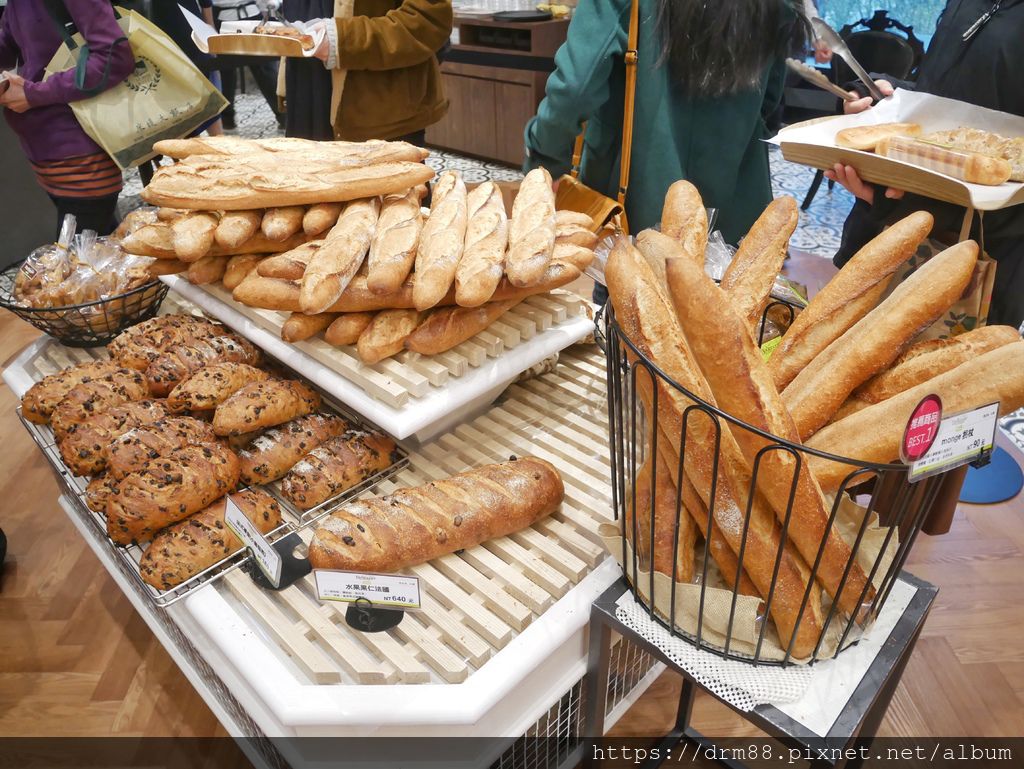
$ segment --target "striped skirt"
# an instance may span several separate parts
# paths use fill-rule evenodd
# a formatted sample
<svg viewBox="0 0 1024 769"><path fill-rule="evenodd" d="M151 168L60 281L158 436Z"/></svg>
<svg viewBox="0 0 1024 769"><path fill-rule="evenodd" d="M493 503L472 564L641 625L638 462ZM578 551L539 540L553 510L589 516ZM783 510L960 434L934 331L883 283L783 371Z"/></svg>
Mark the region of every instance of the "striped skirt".
<svg viewBox="0 0 1024 769"><path fill-rule="evenodd" d="M118 194L123 186L122 172L105 152L31 164L40 185L46 192L55 197L70 198L94 198Z"/></svg>

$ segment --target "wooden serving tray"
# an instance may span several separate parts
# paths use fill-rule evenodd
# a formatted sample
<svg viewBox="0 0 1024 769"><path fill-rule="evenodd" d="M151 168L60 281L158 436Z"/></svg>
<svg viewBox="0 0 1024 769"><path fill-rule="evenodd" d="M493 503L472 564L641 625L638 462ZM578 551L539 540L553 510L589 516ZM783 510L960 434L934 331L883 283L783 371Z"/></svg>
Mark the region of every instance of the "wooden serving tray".
<svg viewBox="0 0 1024 769"><path fill-rule="evenodd" d="M208 52L217 55L236 55L301 58L309 58L317 48L304 49L297 39L272 35L249 33L235 33L211 36L207 41ZM199 40L193 34L193 41L199 46Z"/></svg>

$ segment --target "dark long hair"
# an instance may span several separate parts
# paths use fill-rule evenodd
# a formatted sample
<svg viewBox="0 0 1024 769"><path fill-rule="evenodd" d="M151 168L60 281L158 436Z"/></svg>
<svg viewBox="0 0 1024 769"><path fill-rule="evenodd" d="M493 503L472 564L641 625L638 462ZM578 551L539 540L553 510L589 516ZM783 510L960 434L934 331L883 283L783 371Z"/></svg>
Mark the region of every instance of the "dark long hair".
<svg viewBox="0 0 1024 769"><path fill-rule="evenodd" d="M692 96L713 97L750 89L758 86L768 63L788 52L795 32L800 40L805 40L810 27L798 0L662 0L657 0L657 23L662 39L659 65L668 66L674 84L684 92Z"/></svg>

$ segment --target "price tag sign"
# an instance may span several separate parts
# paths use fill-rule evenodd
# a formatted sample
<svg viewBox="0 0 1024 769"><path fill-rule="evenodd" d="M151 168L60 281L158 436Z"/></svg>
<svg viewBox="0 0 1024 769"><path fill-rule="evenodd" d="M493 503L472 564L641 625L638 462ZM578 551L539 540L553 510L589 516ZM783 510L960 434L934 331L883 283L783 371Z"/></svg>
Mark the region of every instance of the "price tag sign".
<svg viewBox="0 0 1024 769"><path fill-rule="evenodd" d="M358 601L365 600L372 603L373 608L407 610L421 609L419 577L403 575L370 573L318 569L313 571L319 600L354 604Z"/></svg>
<svg viewBox="0 0 1024 769"><path fill-rule="evenodd" d="M910 464L923 457L931 447L937 436L942 413L942 406L941 401L937 395L927 395L917 406L912 413L907 425L900 448L900 458L906 464Z"/></svg>
<svg viewBox="0 0 1024 769"><path fill-rule="evenodd" d="M783 338L781 335L768 341L761 345L760 350L762 356L765 361L768 361L775 350L781 343Z"/></svg>
<svg viewBox="0 0 1024 769"><path fill-rule="evenodd" d="M916 461L911 463L909 481L914 482L971 462L993 449L998 421L999 403L993 403L975 409L948 416L941 420L938 431L929 451Z"/></svg>
<svg viewBox="0 0 1024 769"><path fill-rule="evenodd" d="M280 555L271 545L263 534L258 530L230 497L226 497L225 522L228 527L243 543L250 550L258 566L270 583L276 587L280 585L282 566L282 559Z"/></svg>

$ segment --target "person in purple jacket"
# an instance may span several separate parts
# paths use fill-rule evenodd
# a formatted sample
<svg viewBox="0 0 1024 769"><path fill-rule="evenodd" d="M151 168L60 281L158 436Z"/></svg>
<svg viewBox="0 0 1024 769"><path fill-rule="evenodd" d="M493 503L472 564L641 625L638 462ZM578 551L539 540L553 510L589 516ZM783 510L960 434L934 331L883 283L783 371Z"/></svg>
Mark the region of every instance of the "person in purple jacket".
<svg viewBox="0 0 1024 769"><path fill-rule="evenodd" d="M107 0L9 0L0 23L0 70L14 70L6 72L7 87L0 97L0 105L11 128L17 134L39 182L57 207L58 226L68 212L77 216L79 229L91 229L107 235L116 227L116 203L123 184L122 174L111 158L82 130L69 104L117 85L130 75L135 65L133 54ZM45 68L62 43L58 19L73 22L90 47L83 90L75 86L75 70L65 71L43 81Z"/></svg>

